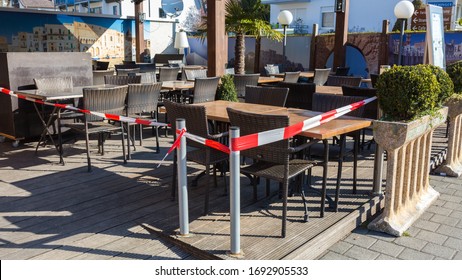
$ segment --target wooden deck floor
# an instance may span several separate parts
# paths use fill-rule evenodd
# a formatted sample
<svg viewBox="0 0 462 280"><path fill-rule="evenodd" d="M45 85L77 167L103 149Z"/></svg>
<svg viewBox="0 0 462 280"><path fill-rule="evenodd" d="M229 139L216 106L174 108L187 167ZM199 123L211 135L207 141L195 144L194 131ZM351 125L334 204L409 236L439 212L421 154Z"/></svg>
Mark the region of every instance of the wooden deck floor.
<svg viewBox="0 0 462 280"><path fill-rule="evenodd" d="M229 239L229 197L224 195L224 188L211 188L210 215L202 216L204 201L204 184L213 182L204 177L197 186L189 191L191 238L176 238L175 233L178 229L178 204L170 199L170 189L172 169L171 155L160 168L156 167L172 142L172 138L161 137L161 154L154 154L154 138L147 129L143 148L138 145L131 161L124 165L121 158L120 141L115 138L106 143L106 155L102 156L92 153L93 172L87 173L84 141L80 140L65 146L65 166L60 165L56 151L50 146L39 149L38 155L33 154L35 142L26 143L17 148L12 148L9 142L0 143L0 259L216 259L228 259ZM299 196L291 197L289 203L287 238L280 238L281 219L281 205L276 197L270 201L263 199L255 203L251 199L251 187L246 177L241 177L242 195L241 244L245 259L281 259L314 258L332 244L379 209L379 199L373 199L368 195L372 185L373 153L365 150L360 157L358 195L351 195L352 159L348 159L344 166L339 213L327 210L325 218L319 218L319 195L309 194L310 222L302 223L302 204ZM329 163L329 192L333 193L336 175L336 162ZM320 187L322 167L313 169L313 187ZM202 170L199 166L188 166L189 179ZM223 181L219 179L219 185L223 187Z"/></svg>

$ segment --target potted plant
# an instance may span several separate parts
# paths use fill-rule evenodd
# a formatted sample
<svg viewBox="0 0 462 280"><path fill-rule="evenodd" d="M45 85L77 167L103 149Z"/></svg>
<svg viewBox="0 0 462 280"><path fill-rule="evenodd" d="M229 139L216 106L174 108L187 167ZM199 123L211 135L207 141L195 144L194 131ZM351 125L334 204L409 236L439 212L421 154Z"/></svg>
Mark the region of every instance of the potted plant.
<svg viewBox="0 0 462 280"><path fill-rule="evenodd" d="M447 108L441 106L446 95L442 92L444 76L439 70L427 65L419 65L417 66L395 66L381 75L377 83L377 93L379 105L383 112L383 119L373 122L375 140L387 153L387 167L385 197L385 204L382 214L369 224L370 229L381 231L400 237L412 224L431 204L440 194L429 185L429 169L432 135L435 128L446 120Z"/></svg>
<svg viewBox="0 0 462 280"><path fill-rule="evenodd" d="M221 76L221 83L217 89L216 100L224 100L228 101L239 102L237 95L237 92L234 84L233 77L232 75L228 74Z"/></svg>
<svg viewBox="0 0 462 280"><path fill-rule="evenodd" d="M461 142L462 138L462 61L457 62L447 66L447 73L453 83L455 93L450 96L446 101L446 105L448 108L448 123L449 127L448 134L448 147L446 155L446 159L444 163L436 169L436 171L452 177L458 177L462 175L462 146Z"/></svg>

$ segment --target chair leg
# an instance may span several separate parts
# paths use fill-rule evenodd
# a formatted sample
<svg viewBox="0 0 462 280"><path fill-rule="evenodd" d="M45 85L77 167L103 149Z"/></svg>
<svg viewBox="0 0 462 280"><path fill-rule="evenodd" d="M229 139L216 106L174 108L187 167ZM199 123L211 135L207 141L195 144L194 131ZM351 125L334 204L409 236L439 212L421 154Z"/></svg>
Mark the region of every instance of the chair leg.
<svg viewBox="0 0 462 280"><path fill-rule="evenodd" d="M338 204L339 198L340 184L341 180L343 163L344 157L344 153L346 142L346 134L345 136L344 134L340 136L340 143L339 141L340 149L338 161L338 165L337 180L336 185L335 202L335 206L334 211L338 213Z"/></svg>
<svg viewBox="0 0 462 280"><path fill-rule="evenodd" d="M57 120L58 132L58 140L59 144L58 149L60 160L60 164L65 164L64 161L63 156L62 139L61 122L60 111L58 108L58 116Z"/></svg>
<svg viewBox="0 0 462 280"><path fill-rule="evenodd" d="M354 138L354 160L353 179L353 194L356 194L357 192L357 176L358 158L359 146L360 136L360 132L356 132Z"/></svg>
<svg viewBox="0 0 462 280"><path fill-rule="evenodd" d="M130 143L131 135L130 126L127 122L126 126L127 124L127 136L128 140L127 147L127 160L131 160L131 152ZM126 124L121 123L121 126L123 126Z"/></svg>
<svg viewBox="0 0 462 280"><path fill-rule="evenodd" d="M283 184L283 206L282 221L282 225L281 234L282 238L285 238L286 234L286 230L287 210L288 190L288 180L284 180L286 181Z"/></svg>
<svg viewBox="0 0 462 280"><path fill-rule="evenodd" d="M92 171L91 164L90 155L89 138L89 134L86 132L88 129L87 123L85 121L85 136L86 144L87 158L88 172L90 172Z"/></svg>
<svg viewBox="0 0 462 280"><path fill-rule="evenodd" d="M121 135L123 155L124 164L128 163L127 162L125 147L125 137L124 126L121 122ZM129 138L127 142L129 143Z"/></svg>
<svg viewBox="0 0 462 280"><path fill-rule="evenodd" d="M205 194L204 210L204 214L202 215L208 215L209 209L209 200L210 192L209 183L206 183ZM207 178L210 178L210 167L208 164L206 167L206 172Z"/></svg>

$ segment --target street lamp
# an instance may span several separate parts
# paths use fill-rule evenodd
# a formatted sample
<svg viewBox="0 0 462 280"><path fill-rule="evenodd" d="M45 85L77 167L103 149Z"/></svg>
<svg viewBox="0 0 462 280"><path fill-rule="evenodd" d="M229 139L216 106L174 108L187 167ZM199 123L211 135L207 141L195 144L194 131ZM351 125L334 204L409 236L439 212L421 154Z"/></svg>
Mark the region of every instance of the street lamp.
<svg viewBox="0 0 462 280"><path fill-rule="evenodd" d="M280 12L277 18L278 22L283 26L283 33L284 37L283 44L283 64L282 68L284 68L284 63L286 58L285 53L286 44L287 26L289 26L293 19L293 16L291 12L287 10L284 10Z"/></svg>
<svg viewBox="0 0 462 280"><path fill-rule="evenodd" d="M174 44L174 48L178 49L180 54L184 54L184 49L187 48L189 48L189 44L186 32L182 30L181 30L177 32L176 33ZM182 49L183 51L181 51Z"/></svg>
<svg viewBox="0 0 462 280"><path fill-rule="evenodd" d="M405 25L405 20L410 18L414 12L414 8L413 4L409 1L404 0L399 2L395 5L394 12L395 16L403 22L401 23L400 38L398 56L398 65L402 65L402 57L403 41Z"/></svg>

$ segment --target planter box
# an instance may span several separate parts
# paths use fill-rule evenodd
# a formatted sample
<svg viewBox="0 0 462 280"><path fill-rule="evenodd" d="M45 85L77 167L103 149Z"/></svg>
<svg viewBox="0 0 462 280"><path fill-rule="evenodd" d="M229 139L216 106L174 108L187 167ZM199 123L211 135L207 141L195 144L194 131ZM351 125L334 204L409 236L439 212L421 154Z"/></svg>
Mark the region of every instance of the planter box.
<svg viewBox="0 0 462 280"><path fill-rule="evenodd" d="M420 119L407 123L376 121L373 122L374 130L374 138L377 143L382 146L387 153L387 167L385 197L385 205L382 214L368 225L369 229L385 232L397 236L401 236L412 224L431 204L440 194L429 185L429 167L433 132L436 127L445 122L448 109L445 107L439 111L438 116L433 118L429 116L425 116Z"/></svg>
<svg viewBox="0 0 462 280"><path fill-rule="evenodd" d="M448 110L449 125L448 146L446 160L441 166L436 169L437 172L444 173L448 176L454 177L458 177L462 175L462 98L460 99L453 99L447 102Z"/></svg>

